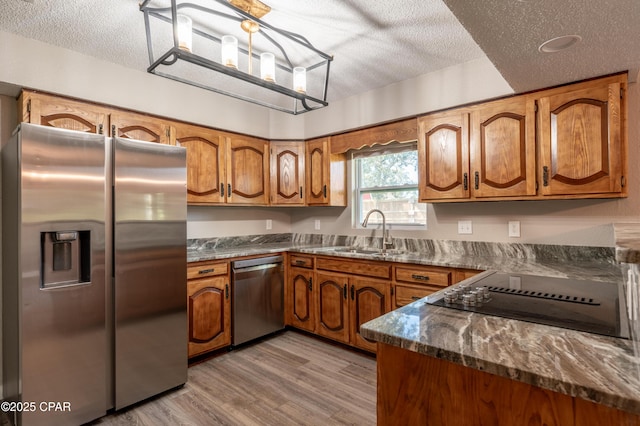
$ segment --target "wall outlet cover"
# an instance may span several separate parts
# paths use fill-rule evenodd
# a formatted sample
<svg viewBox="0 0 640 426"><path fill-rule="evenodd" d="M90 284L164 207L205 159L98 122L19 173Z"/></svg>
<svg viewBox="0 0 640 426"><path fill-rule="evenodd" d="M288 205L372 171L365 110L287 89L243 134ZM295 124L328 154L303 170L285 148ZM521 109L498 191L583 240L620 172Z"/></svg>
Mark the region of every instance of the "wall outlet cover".
<svg viewBox="0 0 640 426"><path fill-rule="evenodd" d="M521 236L520 229L520 221L509 221L508 224L508 233L509 237L518 238Z"/></svg>
<svg viewBox="0 0 640 426"><path fill-rule="evenodd" d="M266 222L266 230L271 230L272 228L272 221L271 219L267 219Z"/></svg>
<svg viewBox="0 0 640 426"><path fill-rule="evenodd" d="M314 229L316 230L320 230L321 228L320 220L318 219L317 218L314 222Z"/></svg>

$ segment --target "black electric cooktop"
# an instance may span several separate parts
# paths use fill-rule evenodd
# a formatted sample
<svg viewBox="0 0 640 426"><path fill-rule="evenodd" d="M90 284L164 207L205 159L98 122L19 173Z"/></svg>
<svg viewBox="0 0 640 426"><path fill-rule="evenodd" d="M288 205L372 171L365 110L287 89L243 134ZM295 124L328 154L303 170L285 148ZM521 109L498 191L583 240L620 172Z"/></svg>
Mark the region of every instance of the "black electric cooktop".
<svg viewBox="0 0 640 426"><path fill-rule="evenodd" d="M621 285L617 283L567 279L517 274L492 273L467 286L461 285L453 286L443 294L434 299L428 298L427 303L439 306L526 321L616 337L630 338L625 314L624 301ZM478 292L477 287L486 287Z"/></svg>

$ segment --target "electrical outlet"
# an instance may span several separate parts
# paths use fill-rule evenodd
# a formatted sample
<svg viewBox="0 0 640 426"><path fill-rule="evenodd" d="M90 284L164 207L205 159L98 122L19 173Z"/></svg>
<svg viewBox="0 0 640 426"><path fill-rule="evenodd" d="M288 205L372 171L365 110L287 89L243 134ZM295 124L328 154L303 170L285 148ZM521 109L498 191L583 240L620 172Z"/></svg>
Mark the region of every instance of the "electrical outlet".
<svg viewBox="0 0 640 426"><path fill-rule="evenodd" d="M458 234L472 234L472 221L468 220L464 220L466 221L458 221Z"/></svg>
<svg viewBox="0 0 640 426"><path fill-rule="evenodd" d="M266 222L266 230L271 230L272 228L272 221L271 219L267 219Z"/></svg>
<svg viewBox="0 0 640 426"><path fill-rule="evenodd" d="M321 228L320 220L318 219L317 218L314 222L314 229L316 230L320 230Z"/></svg>
<svg viewBox="0 0 640 426"><path fill-rule="evenodd" d="M508 236L511 237L518 238L521 236L520 229L520 221L509 221L508 224Z"/></svg>
<svg viewBox="0 0 640 426"><path fill-rule="evenodd" d="M521 290L521 277L517 276L509 276L509 288L512 289L517 290Z"/></svg>

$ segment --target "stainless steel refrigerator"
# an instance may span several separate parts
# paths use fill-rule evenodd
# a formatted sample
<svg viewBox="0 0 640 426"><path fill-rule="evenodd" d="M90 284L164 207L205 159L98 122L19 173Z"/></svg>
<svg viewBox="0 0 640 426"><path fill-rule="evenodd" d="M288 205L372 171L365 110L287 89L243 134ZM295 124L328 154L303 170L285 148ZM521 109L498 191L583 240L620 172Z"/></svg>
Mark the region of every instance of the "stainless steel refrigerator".
<svg viewBox="0 0 640 426"><path fill-rule="evenodd" d="M119 409L185 383L187 378L186 249L186 160L184 148L103 136L22 123L2 150L2 188L3 388L5 401L13 401L20 412L13 413L16 423L26 425L81 424L102 416L112 408Z"/></svg>

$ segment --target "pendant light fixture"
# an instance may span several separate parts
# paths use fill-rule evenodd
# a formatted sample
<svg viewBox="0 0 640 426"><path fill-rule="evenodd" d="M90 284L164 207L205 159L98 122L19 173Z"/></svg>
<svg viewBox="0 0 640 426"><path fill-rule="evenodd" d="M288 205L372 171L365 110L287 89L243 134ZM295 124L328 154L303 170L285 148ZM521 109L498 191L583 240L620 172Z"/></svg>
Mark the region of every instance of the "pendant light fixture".
<svg viewBox="0 0 640 426"><path fill-rule="evenodd" d="M333 57L317 49L303 36L274 27L262 19L272 8L258 0L208 0L207 7L183 0L170 0L170 7L151 6L162 0L143 0L140 7L144 15L150 64L148 72L288 113L297 114L328 106L327 97L330 63ZM259 69L254 76L254 66L258 63Z"/></svg>

